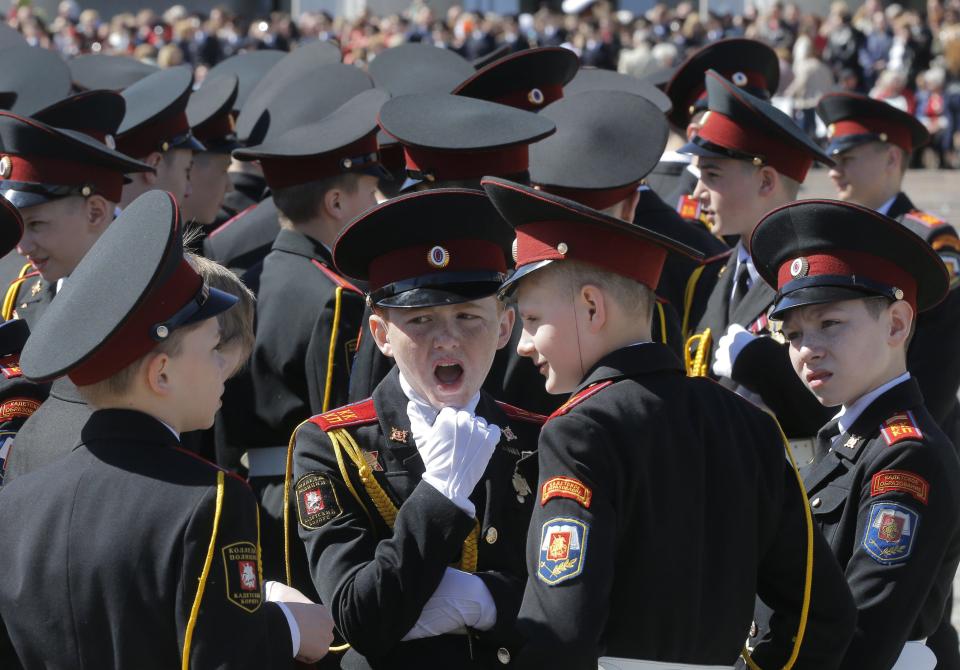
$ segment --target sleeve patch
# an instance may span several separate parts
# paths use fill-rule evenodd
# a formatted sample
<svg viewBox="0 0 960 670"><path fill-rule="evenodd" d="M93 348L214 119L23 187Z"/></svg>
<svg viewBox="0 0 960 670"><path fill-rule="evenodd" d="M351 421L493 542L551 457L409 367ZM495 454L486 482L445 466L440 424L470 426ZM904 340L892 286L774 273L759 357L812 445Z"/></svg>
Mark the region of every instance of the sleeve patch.
<svg viewBox="0 0 960 670"><path fill-rule="evenodd" d="M928 482L922 477L911 472L899 470L882 470L873 475L871 482L871 497L893 492L900 492L907 493L920 502L927 505L930 487Z"/></svg>
<svg viewBox="0 0 960 670"><path fill-rule="evenodd" d="M39 408L41 403L35 399L23 397L17 397L6 401L0 404L0 422L4 422L19 418L26 418L30 416Z"/></svg>
<svg viewBox="0 0 960 670"><path fill-rule="evenodd" d="M19 355L13 354L0 358L0 370L5 378L9 379L22 377L22 372L19 363Z"/></svg>
<svg viewBox="0 0 960 670"><path fill-rule="evenodd" d="M543 523L538 562L538 579L548 585L553 586L576 577L582 573L586 553L589 527L586 523L573 518L554 518Z"/></svg>
<svg viewBox="0 0 960 670"><path fill-rule="evenodd" d="M936 216L921 210L914 210L905 215L904 217L920 223L930 228L933 228L945 224L944 220Z"/></svg>
<svg viewBox="0 0 960 670"><path fill-rule="evenodd" d="M881 433L889 447L899 442L907 440L923 440L923 434L916 422L912 412L906 411L893 416L881 425Z"/></svg>
<svg viewBox="0 0 960 670"><path fill-rule="evenodd" d="M262 603L262 593L261 589L257 547L254 543L245 541L231 544L223 547L222 552L224 563L226 594L228 600L247 612L252 613L258 609Z"/></svg>
<svg viewBox="0 0 960 670"><path fill-rule="evenodd" d="M294 488L297 499L297 506L299 521L303 528L313 530L319 528L342 513L342 508L338 500L333 484L328 476L318 473L308 473L301 477L296 483Z"/></svg>
<svg viewBox="0 0 960 670"><path fill-rule="evenodd" d="M912 552L915 542L920 516L909 507L896 503L885 502L875 504L870 508L869 519L862 542L862 546L870 557L880 564L889 565L906 561Z"/></svg>
<svg viewBox="0 0 960 670"><path fill-rule="evenodd" d="M947 270L949 277L949 287L952 291L960 282L960 252L948 249L940 248L938 253Z"/></svg>
<svg viewBox="0 0 960 670"><path fill-rule="evenodd" d="M541 506L545 505L548 501L554 498L565 498L573 500L580 504L584 509L589 509L592 499L592 490L580 481L576 479L567 477L555 477L546 481L543 485L541 491Z"/></svg>

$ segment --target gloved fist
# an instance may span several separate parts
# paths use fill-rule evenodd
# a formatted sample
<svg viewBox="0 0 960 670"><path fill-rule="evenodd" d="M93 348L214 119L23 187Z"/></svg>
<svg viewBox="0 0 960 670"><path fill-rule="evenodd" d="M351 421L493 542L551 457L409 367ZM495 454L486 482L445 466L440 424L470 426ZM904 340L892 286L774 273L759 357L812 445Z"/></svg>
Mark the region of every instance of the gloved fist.
<svg viewBox="0 0 960 670"><path fill-rule="evenodd" d="M737 358L745 347L757 337L738 324L731 324L724 335L719 339L716 345L712 369L715 376L732 378L732 370Z"/></svg>
<svg viewBox="0 0 960 670"><path fill-rule="evenodd" d="M482 475L501 435L500 428L469 412L448 407L440 410L431 426L421 406L411 400L407 407L414 438L425 467L423 479L470 516L475 516L475 508L469 497Z"/></svg>

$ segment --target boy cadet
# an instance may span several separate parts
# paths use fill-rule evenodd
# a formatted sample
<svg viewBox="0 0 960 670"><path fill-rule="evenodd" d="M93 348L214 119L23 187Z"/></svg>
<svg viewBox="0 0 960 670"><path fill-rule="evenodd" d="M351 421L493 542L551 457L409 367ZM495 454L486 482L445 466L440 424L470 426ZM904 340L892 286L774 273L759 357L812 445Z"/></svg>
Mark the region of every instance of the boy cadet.
<svg viewBox="0 0 960 670"><path fill-rule="evenodd" d="M574 394L546 423L540 437L538 495L527 543L529 578L517 624L522 640L519 651L504 648L499 655L519 667L597 668L632 668L731 667L739 655L750 623L756 592L776 602L775 635L755 650L754 659L762 668L782 667L793 653L797 668L832 668L837 666L853 629L853 607L843 577L820 534L814 532L797 472L784 458L782 437L773 419L744 400L706 380L687 379L680 361L663 345L650 342L650 320L658 276L668 252L679 244L651 230L613 218L571 201L499 179L485 179L484 186L500 213L516 228L517 271L503 288L516 291L524 332L518 351L538 365L549 391Z"/></svg>
<svg viewBox="0 0 960 670"><path fill-rule="evenodd" d="M41 668L109 667L286 668L294 656L311 662L324 655L332 636L329 615L321 605L263 603L255 503L246 485L179 447L179 433L211 426L226 374L215 316L237 300L208 286L181 255L181 224L173 197L165 192L150 192L131 204L80 264L24 349L22 362L26 376L44 381L67 373L96 410L82 430L78 447L61 462L38 470L6 485L0 495L0 553L9 578L0 587L0 655L4 667ZM104 301L103 282L112 287Z"/></svg>
<svg viewBox="0 0 960 670"><path fill-rule="evenodd" d="M190 172L194 151L203 151L205 147L192 135L185 111L192 88L193 76L190 66L178 66L149 75L121 92L127 107L115 140L118 150L149 165L155 171L131 176L131 181L124 186L120 208L124 207L146 191L156 189L169 191L181 202L190 194Z"/></svg>
<svg viewBox="0 0 960 670"><path fill-rule="evenodd" d="M507 344L513 325L513 314L494 295L505 274L512 235L482 192L471 189L440 189L398 196L355 220L338 239L334 252L338 267L347 275L367 282L371 306L370 334L380 350L398 363L367 399L313 418L298 428L293 444L297 520L317 590L334 613L337 629L353 647L342 660L342 668L498 668L497 649L512 629L526 576L522 549L533 500L531 488L536 475L532 453L543 417L500 403L481 389L498 348Z"/></svg>
<svg viewBox="0 0 960 670"><path fill-rule="evenodd" d="M374 193L380 168L376 142L376 114L387 96L383 91L371 90L361 93L324 120L294 130L264 144L235 152L240 160L259 160L281 216L281 229L263 263L258 295L255 344L248 371L235 383L227 402L233 403L225 416L228 444L247 446L251 482L263 502L266 573L281 578L284 541L282 525L286 447L296 426L309 417L346 403L350 361L355 350L363 309L363 295L334 270L330 250L337 235L354 218L376 204ZM309 579L304 565L296 583ZM244 398L243 383L250 384ZM302 561L302 551L294 555Z"/></svg>
<svg viewBox="0 0 960 670"><path fill-rule="evenodd" d="M797 455L804 464L810 459L815 432L830 416L791 371L787 351L780 338L771 337L768 312L776 293L757 277L745 238L764 214L774 208L794 200L813 162L833 163L786 115L711 71L706 76L709 109L692 141L680 149L696 156L701 176L695 192L716 234L741 237L711 294L705 312L688 345L688 373L695 375L710 374L725 385L772 410L788 436L804 449Z"/></svg>
<svg viewBox="0 0 960 670"><path fill-rule="evenodd" d="M960 556L960 462L954 448L925 407L918 384L907 370L906 352L917 314L937 304L947 294L948 276L936 252L926 242L896 222L867 208L833 201L803 201L772 211L761 221L752 237L751 246L760 276L778 291L772 316L782 320L794 371L820 402L829 407L842 406L840 411L818 434L817 458L804 477L815 519L844 570L858 609L856 631L841 667L924 670L941 666L922 642L939 624Z"/></svg>

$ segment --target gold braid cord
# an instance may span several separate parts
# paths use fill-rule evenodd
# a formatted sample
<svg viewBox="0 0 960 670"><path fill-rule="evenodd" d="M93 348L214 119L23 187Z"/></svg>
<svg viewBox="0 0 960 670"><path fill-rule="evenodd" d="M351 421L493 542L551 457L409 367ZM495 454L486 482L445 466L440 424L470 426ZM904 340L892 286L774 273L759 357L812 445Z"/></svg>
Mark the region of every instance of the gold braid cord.
<svg viewBox="0 0 960 670"><path fill-rule="evenodd" d="M681 329L682 337L685 339L689 337L690 324L689 322L696 288L697 284L705 269L706 265L701 265L693 271L688 279L685 289L683 313Z"/></svg>
<svg viewBox="0 0 960 670"><path fill-rule="evenodd" d="M667 329L665 311L662 305L658 301L656 304L656 309L658 314L660 327L661 337L661 341L663 344L667 344Z"/></svg>
<svg viewBox="0 0 960 670"><path fill-rule="evenodd" d="M701 333L691 336L687 341L684 351L685 365L688 376L693 377L704 377L708 375L708 357L712 347L712 331L708 328ZM691 350L695 350L695 354L691 355Z"/></svg>
<svg viewBox="0 0 960 670"><path fill-rule="evenodd" d="M20 271L16 279L10 284L5 295L0 313L4 321L10 320L13 316L20 287L26 279L26 277L33 265L27 262Z"/></svg>

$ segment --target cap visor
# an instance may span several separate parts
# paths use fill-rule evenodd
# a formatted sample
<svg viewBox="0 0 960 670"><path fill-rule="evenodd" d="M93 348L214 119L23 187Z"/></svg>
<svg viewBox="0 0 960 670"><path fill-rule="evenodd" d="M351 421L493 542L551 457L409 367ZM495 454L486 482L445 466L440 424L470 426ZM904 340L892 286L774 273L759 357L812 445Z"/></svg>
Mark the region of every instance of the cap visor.
<svg viewBox="0 0 960 670"><path fill-rule="evenodd" d="M196 323L215 316L234 306L238 301L238 297L220 290L214 288L210 288L208 298L201 308L180 326Z"/></svg>
<svg viewBox="0 0 960 670"><path fill-rule="evenodd" d="M173 148L182 149L189 149L198 152L202 152L207 151L206 147L191 134L181 141L173 145Z"/></svg>
<svg viewBox="0 0 960 670"><path fill-rule="evenodd" d="M553 259L547 259L532 263L527 264L515 270L508 279L501 284L497 294L501 297L510 296L517 289L519 280L535 271L540 269L553 262Z"/></svg>
<svg viewBox="0 0 960 670"><path fill-rule="evenodd" d="M836 156L858 146L871 142L878 141L875 137L863 135L851 135L832 140L826 149L826 153L831 156Z"/></svg>
<svg viewBox="0 0 960 670"><path fill-rule="evenodd" d="M714 151L708 148L691 141L677 149L677 153L684 154L707 157L722 158L729 158L729 155Z"/></svg>
<svg viewBox="0 0 960 670"><path fill-rule="evenodd" d="M376 303L378 307L406 308L420 308L458 304L496 295L500 284L493 282L474 282L467 284L453 284L435 288L429 287L417 288L384 298Z"/></svg>
<svg viewBox="0 0 960 670"><path fill-rule="evenodd" d="M884 297L880 294L871 292L867 290L847 287L821 286L812 286L799 289L779 298L770 314L771 318L782 320L788 311L802 307L854 299L862 299L876 297Z"/></svg>
<svg viewBox="0 0 960 670"><path fill-rule="evenodd" d="M21 210L25 208L47 203L58 199L58 197L48 195L40 193L9 189L2 192L3 196L12 204L16 207Z"/></svg>

